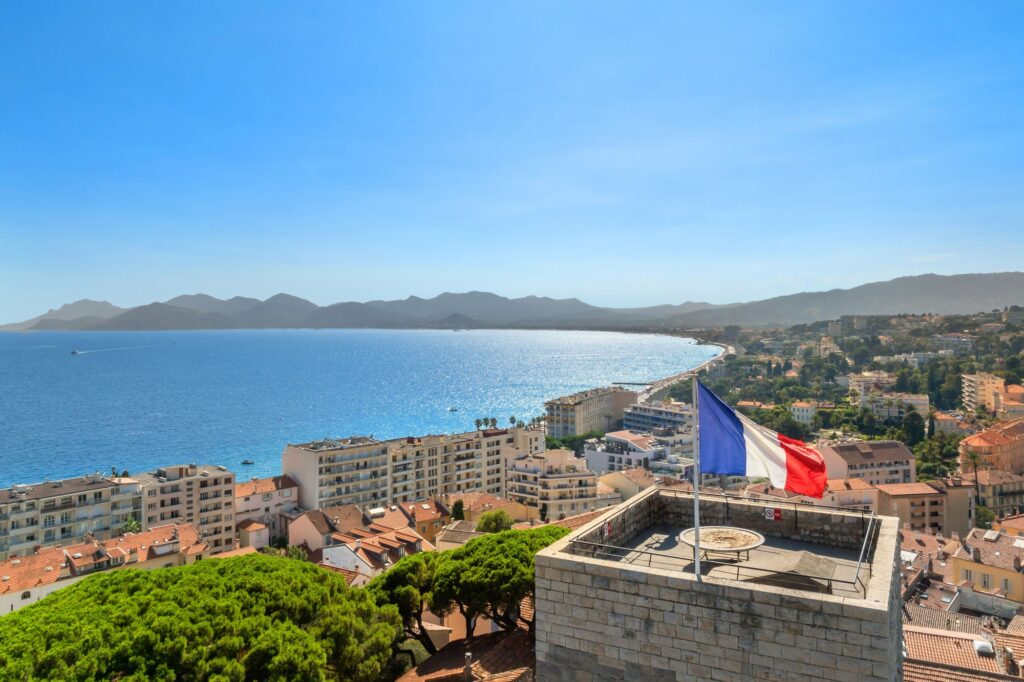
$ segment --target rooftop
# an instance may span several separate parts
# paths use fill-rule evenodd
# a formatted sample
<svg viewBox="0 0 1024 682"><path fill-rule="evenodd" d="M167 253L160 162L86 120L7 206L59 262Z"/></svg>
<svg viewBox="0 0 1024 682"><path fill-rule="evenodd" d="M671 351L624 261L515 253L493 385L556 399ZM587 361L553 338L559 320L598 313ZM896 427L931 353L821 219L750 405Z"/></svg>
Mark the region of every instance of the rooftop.
<svg viewBox="0 0 1024 682"><path fill-rule="evenodd" d="M721 581L789 588L850 598L864 598L872 577L872 551L881 523L869 514L789 503L766 502L731 496L701 493L702 526L729 526L757 531L764 536L764 543L758 547L738 552L707 552L701 563L701 575ZM692 493L681 490L655 487L619 506L555 545L564 544L563 552L593 560L621 564L630 569L639 568L690 574L694 571L693 548L680 540L680 534L692 526ZM631 527L624 519L637 514L652 521L627 536L616 532L616 525ZM892 528L891 548L896 551L895 518L886 521ZM891 569L887 566L879 574L888 587ZM862 553L865 559L857 569Z"/></svg>
<svg viewBox="0 0 1024 682"><path fill-rule="evenodd" d="M290 488L298 488L297 483L290 477L286 475L265 478L253 479L247 482L242 482L236 483L234 497L246 497L258 494L268 493Z"/></svg>
<svg viewBox="0 0 1024 682"><path fill-rule="evenodd" d="M87 492L114 487L118 484L97 473L79 477L33 484L16 485L0 490L0 504L67 496Z"/></svg>
<svg viewBox="0 0 1024 682"><path fill-rule="evenodd" d="M914 483L878 484L877 489L891 496L905 496L932 495L941 494L941 490L940 492L927 483L923 482L916 482Z"/></svg>
<svg viewBox="0 0 1024 682"><path fill-rule="evenodd" d="M829 449L845 460L849 464L867 464L892 461L914 460L915 456L904 444L898 441L861 441L841 444L822 445L822 449Z"/></svg>
<svg viewBox="0 0 1024 682"><path fill-rule="evenodd" d="M874 489L874 486L863 479L856 478L848 479L828 479L826 487L829 492L856 491L866 491Z"/></svg>

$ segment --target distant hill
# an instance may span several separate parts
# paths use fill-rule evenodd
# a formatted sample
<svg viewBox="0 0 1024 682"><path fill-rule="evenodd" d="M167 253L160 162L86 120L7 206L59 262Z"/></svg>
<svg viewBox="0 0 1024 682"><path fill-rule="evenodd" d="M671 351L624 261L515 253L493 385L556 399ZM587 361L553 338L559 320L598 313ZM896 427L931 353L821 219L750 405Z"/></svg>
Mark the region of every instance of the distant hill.
<svg viewBox="0 0 1024 682"><path fill-rule="evenodd" d="M65 329L132 330L274 328L505 328L676 330L735 324L745 326L783 326L838 318L842 315L920 313L965 314L1024 304L1024 272L942 276L929 274L823 292L802 293L745 303L718 305L700 302L632 308L610 308L594 306L575 298L559 299L533 296L509 298L486 292L444 293L432 298L410 297L400 300L338 303L322 307L304 299L282 293L263 301L240 297L223 300L203 294L192 294L127 310L102 302L82 300L20 324L8 325L7 329Z"/></svg>
<svg viewBox="0 0 1024 682"><path fill-rule="evenodd" d="M964 314L999 309L1024 302L1024 272L942 276L931 274L899 278L888 281L862 285L851 289L789 295L724 308L699 310L675 317L670 322L686 327L734 324L749 326L791 325L838 318L845 315L921 314L926 313L949 314Z"/></svg>
<svg viewBox="0 0 1024 682"><path fill-rule="evenodd" d="M84 318L93 318L101 320L113 317L127 310L105 301L98 301L84 299L66 304L57 309L51 309L44 314L23 322L5 325L0 325L0 329L11 329L15 330L32 328L38 325L42 328L58 329L63 327L61 322L70 322Z"/></svg>

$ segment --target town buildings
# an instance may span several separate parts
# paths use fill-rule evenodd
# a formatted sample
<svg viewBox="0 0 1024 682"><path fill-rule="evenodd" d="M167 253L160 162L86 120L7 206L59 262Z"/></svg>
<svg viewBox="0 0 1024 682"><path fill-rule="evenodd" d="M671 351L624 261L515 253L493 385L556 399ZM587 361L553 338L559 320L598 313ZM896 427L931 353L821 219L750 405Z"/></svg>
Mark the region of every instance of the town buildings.
<svg viewBox="0 0 1024 682"><path fill-rule="evenodd" d="M978 433L965 437L960 443L959 448L961 471L973 471L973 466L969 460L969 453L976 453L980 460L981 468L998 469L1024 475L1024 417L999 423Z"/></svg>
<svg viewBox="0 0 1024 682"><path fill-rule="evenodd" d="M591 433L605 433L623 428L625 410L636 403L637 393L616 386L591 389L547 401L545 405L547 434L555 438L560 438Z"/></svg>
<svg viewBox="0 0 1024 682"><path fill-rule="evenodd" d="M610 471L639 467L650 468L652 461L667 458L671 453L671 446L663 445L652 434L625 430L607 433L603 438L589 440L585 443L583 454L589 470L599 474Z"/></svg>
<svg viewBox="0 0 1024 682"><path fill-rule="evenodd" d="M623 420L623 430L650 433L657 429L669 429L677 431L683 431L692 428L692 410L688 404L666 400L628 406L624 411Z"/></svg>
<svg viewBox="0 0 1024 682"><path fill-rule="evenodd" d="M980 468L977 473L967 470L962 474L962 478L974 486L976 478L980 492L981 504L998 516L1012 515L1024 510L1024 476L1009 471Z"/></svg>
<svg viewBox="0 0 1024 682"><path fill-rule="evenodd" d="M618 493L623 501L627 500L647 489L657 484L657 479L649 470L642 468L631 469L614 471L603 475L599 478L599 483L613 489Z"/></svg>
<svg viewBox="0 0 1024 682"><path fill-rule="evenodd" d="M974 432L974 429L958 415L946 412L936 411L931 414L934 421L936 434L968 435Z"/></svg>
<svg viewBox="0 0 1024 682"><path fill-rule="evenodd" d="M916 481L916 460L914 454L900 441L863 441L844 443L821 442L818 448L825 460L829 479L860 478L873 485L900 483L911 483Z"/></svg>
<svg viewBox="0 0 1024 682"><path fill-rule="evenodd" d="M369 437L354 437L287 446L282 459L282 471L298 483L300 490L299 504L306 509L352 504L374 506L408 502L470 491L483 491L498 495L505 495L505 464L517 457L544 449L544 433L535 429L513 428L475 431L450 435L432 435L380 441Z"/></svg>
<svg viewBox="0 0 1024 682"><path fill-rule="evenodd" d="M930 411L930 400L928 394L914 394L890 392L884 393L872 392L860 395L860 406L869 408L875 417L881 420L902 419L911 409L921 416L922 420L926 420Z"/></svg>
<svg viewBox="0 0 1024 682"><path fill-rule="evenodd" d="M457 501L461 501L463 506L463 520L477 522L484 513L501 510L505 512L515 521L528 521L538 519L538 510L519 501L507 497L503 498L486 492L478 491L447 495L442 498L448 508L452 509Z"/></svg>
<svg viewBox="0 0 1024 682"><path fill-rule="evenodd" d="M287 535L287 523L297 513L299 499L298 484L285 474L277 476L252 480L235 484L234 495L235 522L238 528L248 521L257 522L265 526L271 539Z"/></svg>
<svg viewBox="0 0 1024 682"><path fill-rule="evenodd" d="M790 405L790 412L794 421L809 426L813 421L813 419L817 412L818 407L815 403L804 401L796 401Z"/></svg>
<svg viewBox="0 0 1024 682"><path fill-rule="evenodd" d="M974 339L969 335L961 333L948 333L934 336L936 343L940 349L952 351L955 355L960 356L968 355L973 351L974 345Z"/></svg>
<svg viewBox="0 0 1024 682"><path fill-rule="evenodd" d="M842 479L828 479L825 492L820 503L827 506L846 508L861 511L878 511L878 488L860 478L844 478Z"/></svg>
<svg viewBox="0 0 1024 682"><path fill-rule="evenodd" d="M597 475L587 468L585 458L577 457L571 450L555 449L533 454L523 455L508 464L508 494L511 499L538 510L541 519L558 519L595 509L597 493Z"/></svg>
<svg viewBox="0 0 1024 682"><path fill-rule="evenodd" d="M961 376L961 400L964 407L969 413L974 413L978 407L983 407L991 413L996 413L996 394L1004 390L1005 386L1005 380L992 374L983 372L971 375L965 374Z"/></svg>
<svg viewBox="0 0 1024 682"><path fill-rule="evenodd" d="M872 392L882 392L889 389L896 382L896 375L882 371L865 371L858 374L852 374L848 375L849 389L856 392L861 396L865 396Z"/></svg>
<svg viewBox="0 0 1024 682"><path fill-rule="evenodd" d="M1022 566L1022 554L1024 550L1024 542L1019 537L997 530L974 529L962 538L960 548L950 557L955 581L967 581L978 592L1000 596L1016 602L1024 602L1024 570Z"/></svg>
<svg viewBox="0 0 1024 682"><path fill-rule="evenodd" d="M371 578L376 577L399 561L402 557L425 551L433 551L434 547L411 528L392 528L376 523L372 523L364 527L359 527L336 533L332 544L323 548L319 555L321 565L348 570Z"/></svg>
<svg viewBox="0 0 1024 682"><path fill-rule="evenodd" d="M135 479L104 476L97 473L86 476L26 485L16 485L0 491L0 560L32 554L36 548L84 541L87 537L99 540L113 537L130 519L142 523L142 506L141 484Z"/></svg>
<svg viewBox="0 0 1024 682"><path fill-rule="evenodd" d="M288 545L293 546L304 546L310 553L319 550L336 542L335 534L344 534L350 530L368 525L371 519L358 505L350 504L340 506L309 510L301 514L291 521L288 526Z"/></svg>
<svg viewBox="0 0 1024 682"><path fill-rule="evenodd" d="M931 530L936 533L967 533L974 525L973 502L973 487L970 483L950 481L948 486L940 482L923 482L884 484L877 485L878 493L878 514L897 517L903 526L915 531Z"/></svg>
<svg viewBox="0 0 1024 682"><path fill-rule="evenodd" d="M234 474L222 466L188 464L165 467L135 476L143 488L142 530L166 524L186 522L193 524L199 532L200 538L209 545L211 555L233 549L235 544L234 491Z"/></svg>
<svg viewBox="0 0 1024 682"><path fill-rule="evenodd" d="M128 533L101 541L95 539L59 547L47 547L21 557L13 557L0 563L0 616L38 601L47 595L99 571L121 568L153 569L191 564L207 555L208 547L190 523L160 525L140 533Z"/></svg>

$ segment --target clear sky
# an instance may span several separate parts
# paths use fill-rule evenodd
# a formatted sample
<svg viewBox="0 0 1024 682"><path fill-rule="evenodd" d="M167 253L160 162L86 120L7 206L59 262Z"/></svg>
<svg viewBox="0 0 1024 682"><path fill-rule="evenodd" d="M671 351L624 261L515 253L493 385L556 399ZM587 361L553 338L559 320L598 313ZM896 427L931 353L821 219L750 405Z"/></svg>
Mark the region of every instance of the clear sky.
<svg viewBox="0 0 1024 682"><path fill-rule="evenodd" d="M37 3L8 0L0 8L0 322L29 317L83 296L131 306L190 292L265 297L283 290L322 303L480 289L507 295L575 296L598 305L638 305L699 300L726 302L858 284L907 274L1024 270L1024 3L868 2L661 3L625 2L341 2Z"/></svg>

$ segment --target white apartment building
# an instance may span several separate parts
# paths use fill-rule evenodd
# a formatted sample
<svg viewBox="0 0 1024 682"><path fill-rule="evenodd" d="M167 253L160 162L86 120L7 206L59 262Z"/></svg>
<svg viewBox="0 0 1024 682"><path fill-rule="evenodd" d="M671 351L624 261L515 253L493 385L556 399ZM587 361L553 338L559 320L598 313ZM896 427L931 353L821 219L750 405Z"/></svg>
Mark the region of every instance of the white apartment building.
<svg viewBox="0 0 1024 682"><path fill-rule="evenodd" d="M600 475L606 472L641 467L650 469L652 461L666 459L672 452L671 446L662 444L652 434L626 430L607 433L602 439L591 439L586 442L583 453L588 469Z"/></svg>
<svg viewBox="0 0 1024 682"><path fill-rule="evenodd" d="M143 488L142 530L172 523L190 522L199 532L201 541L207 543L211 555L234 549L236 524L234 513L234 474L222 466L200 465L194 464L168 466L136 476Z"/></svg>
<svg viewBox="0 0 1024 682"><path fill-rule="evenodd" d="M858 374L852 374L848 375L849 385L850 390L856 391L861 396L865 396L873 391L881 392L886 390L894 384L896 380L896 375L883 371L865 371Z"/></svg>
<svg viewBox="0 0 1024 682"><path fill-rule="evenodd" d="M678 431L682 431L692 428L692 410L689 404L671 401L657 401L649 404L636 404L628 406L624 411L623 420L623 430L649 433L657 429L670 429Z"/></svg>
<svg viewBox="0 0 1024 682"><path fill-rule="evenodd" d="M138 481L129 478L107 477L97 473L81 477L26 485L16 485L0 491L0 560L32 554L36 548L84 541L87 537L102 540L112 537L130 518L141 522L141 487Z"/></svg>
<svg viewBox="0 0 1024 682"><path fill-rule="evenodd" d="M790 407L790 411L794 421L806 425L810 425L817 412L817 407L814 403L805 401L796 401Z"/></svg>
<svg viewBox="0 0 1024 682"><path fill-rule="evenodd" d="M508 487L508 498L538 510L542 519L555 520L596 509L598 476L587 468L585 458L576 456L571 450L557 449L522 456L509 463L507 471Z"/></svg>
<svg viewBox="0 0 1024 682"><path fill-rule="evenodd" d="M282 471L299 485L299 506L305 510L346 505L375 506L398 504L469 491L485 491L502 497L505 493L504 470L507 462L523 455L543 451L545 435L537 429L514 428L475 431L449 435L431 435L382 441L362 436L287 446L282 457Z"/></svg>
<svg viewBox="0 0 1024 682"><path fill-rule="evenodd" d="M930 409L930 400L928 394L888 393L879 393L873 392L866 395L860 394L860 405L869 409L876 418L884 420L901 418L909 411L907 407L912 407L923 419L927 419Z"/></svg>
<svg viewBox="0 0 1024 682"><path fill-rule="evenodd" d="M547 434L555 438L559 438L595 432L604 433L622 428L624 415L626 408L636 403L637 393L616 386L591 389L551 400L545 402Z"/></svg>

